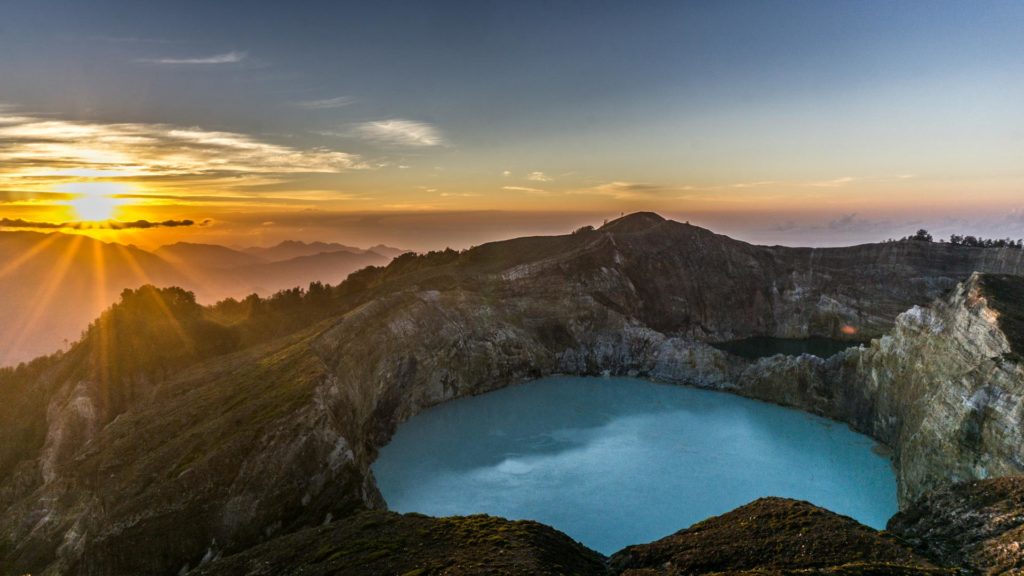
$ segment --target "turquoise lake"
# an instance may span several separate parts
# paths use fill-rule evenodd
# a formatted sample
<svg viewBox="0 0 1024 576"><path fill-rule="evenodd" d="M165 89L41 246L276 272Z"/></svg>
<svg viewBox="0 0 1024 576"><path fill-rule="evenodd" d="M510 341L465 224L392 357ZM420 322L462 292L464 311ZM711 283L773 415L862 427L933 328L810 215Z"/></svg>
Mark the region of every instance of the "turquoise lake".
<svg viewBox="0 0 1024 576"><path fill-rule="evenodd" d="M874 451L874 440L851 431L846 425L793 410L724 393L623 378L550 377L470 398L459 399L428 410L401 425L390 444L384 447L372 469L391 510L441 516L483 513L515 519L533 519L555 527L596 550L609 555L627 545L654 540L763 496L780 496L806 500L880 529L897 509L895 477L889 461Z"/></svg>

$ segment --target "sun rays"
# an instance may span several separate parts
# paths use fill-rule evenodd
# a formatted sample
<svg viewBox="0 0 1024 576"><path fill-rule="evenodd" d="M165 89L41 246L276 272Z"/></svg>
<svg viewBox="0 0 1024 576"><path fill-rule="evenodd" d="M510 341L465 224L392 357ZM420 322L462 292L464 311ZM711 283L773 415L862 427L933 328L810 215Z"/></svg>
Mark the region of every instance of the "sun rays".
<svg viewBox="0 0 1024 576"><path fill-rule="evenodd" d="M82 304L99 311L116 302L119 290L150 284L161 287L164 283L147 270L148 266L140 262L133 248L119 243L106 243L77 234L71 235L52 233L28 241L23 251L0 266L0 281L10 282L22 274L42 279L24 288L24 305L6 320L13 328L0 341L0 365L8 363L26 345L31 346L29 336L40 322L44 323L53 310L60 308L59 295L69 289L81 294ZM106 379L110 350L123 335L117 334L114 325L103 321L103 316L97 322L98 331L94 359L97 378ZM185 349L193 345L185 329L157 293L152 291L153 305L157 317L153 319L169 327L174 339ZM131 238L133 231L122 231Z"/></svg>
<svg viewBox="0 0 1024 576"><path fill-rule="evenodd" d="M28 328L34 325L47 311L51 301L72 265L74 260L78 254L83 237L77 236L70 240L64 252L57 261L56 265L52 268L46 280L37 289L35 294L17 322L18 329L10 333L14 336L3 342L2 350L18 350L23 343L29 332Z"/></svg>
<svg viewBox="0 0 1024 576"><path fill-rule="evenodd" d="M191 341L188 337L184 328L174 316L164 301L154 294L153 296L154 302L181 342L182 346L191 347ZM123 245L116 243L112 244L131 269L142 279L144 284L156 284L146 271L139 263L130 249Z"/></svg>

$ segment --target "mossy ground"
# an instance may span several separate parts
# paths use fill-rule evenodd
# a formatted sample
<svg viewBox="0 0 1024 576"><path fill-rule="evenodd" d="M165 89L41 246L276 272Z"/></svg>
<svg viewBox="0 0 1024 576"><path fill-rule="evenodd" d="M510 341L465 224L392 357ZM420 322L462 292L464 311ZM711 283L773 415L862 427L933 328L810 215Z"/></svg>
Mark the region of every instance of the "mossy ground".
<svg viewBox="0 0 1024 576"><path fill-rule="evenodd" d="M805 502L779 498L763 498L723 515L711 518L650 544L631 546L612 556L611 565L627 576L724 575L859 575L951 574L917 555L895 538L862 525L853 520Z"/></svg>
<svg viewBox="0 0 1024 576"><path fill-rule="evenodd" d="M416 514L401 515L382 511L367 511L328 526L299 532L264 544L242 554L227 558L195 571L195 576L288 575L319 576L393 575L416 576L493 574L498 575L577 575L582 576L606 574L604 558L551 528L535 522L513 521L482 515L462 517L434 518Z"/></svg>

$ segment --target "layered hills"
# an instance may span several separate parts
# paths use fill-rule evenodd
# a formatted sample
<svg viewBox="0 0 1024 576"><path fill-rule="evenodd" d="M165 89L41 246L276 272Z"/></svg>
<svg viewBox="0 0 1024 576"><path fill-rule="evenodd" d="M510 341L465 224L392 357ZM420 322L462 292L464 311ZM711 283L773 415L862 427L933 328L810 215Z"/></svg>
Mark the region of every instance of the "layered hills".
<svg viewBox="0 0 1024 576"><path fill-rule="evenodd" d="M398 256L386 267L362 269L338 285L246 311L229 325L183 290L146 287L126 293L66 352L0 373L0 433L11 441L0 453L0 572L46 574L219 574L262 573L357 573L461 574L520 573L497 562L499 554L552 573L767 573L906 574L985 565L986 542L1000 542L998 533L963 543L928 529L948 507L916 504L957 482L1019 474L1024 378L1019 362L1023 258L1020 250L968 248L913 240L824 250L754 246L651 214L637 214L567 236L523 238L470 249ZM367 512L384 508L369 466L400 422L437 403L553 373L635 375L666 382L711 387L798 407L845 421L894 449L902 506L923 512L897 525L914 537L910 545L792 501L768 500L606 563L547 528L478 520L442 520ZM811 356L741 359L708 344L751 336L852 338L872 342L825 360ZM767 562L756 547L725 547L717 564L673 570L696 556L686 550L764 532L763 522L779 522L779 550L791 550L795 561ZM1009 550L997 566L1014 566L1022 555ZM874 552L839 553L847 540ZM358 558L369 572L343 571ZM458 556L469 545L481 554Z"/></svg>
<svg viewBox="0 0 1024 576"><path fill-rule="evenodd" d="M313 282L337 284L355 270L371 265L384 265L401 250L381 246L382 253L331 243L285 242L273 247L242 250L207 244L176 243L150 252L134 246L100 241L85 236L56 233L0 232L0 330L0 365L10 365L53 352L78 339L88 324L117 299L122 290L147 284L183 287L195 293L201 302L211 303L229 297L240 298L253 293L263 296Z"/></svg>

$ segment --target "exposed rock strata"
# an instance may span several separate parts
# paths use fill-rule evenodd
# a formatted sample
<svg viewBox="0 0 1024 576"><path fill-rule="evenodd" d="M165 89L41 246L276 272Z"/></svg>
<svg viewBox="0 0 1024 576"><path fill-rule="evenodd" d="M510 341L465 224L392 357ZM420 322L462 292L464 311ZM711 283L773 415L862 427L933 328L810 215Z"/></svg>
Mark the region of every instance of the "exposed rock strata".
<svg viewBox="0 0 1024 576"><path fill-rule="evenodd" d="M643 213L614 222L598 231L553 238L528 238L481 246L446 264L393 273L389 281L358 294L318 326L251 350L203 361L154 381L133 382L115 412L106 410L112 391L65 365L42 377L38 389L23 392L47 397L46 421L11 430L19 437L44 439L0 476L0 572L56 574L170 574L300 528L346 517L359 508L383 506L368 467L400 422L437 403L552 373L638 375L662 381L712 387L799 407L843 420L894 447L904 501L947 481L1018 472L1020 371L979 276L929 308L913 308L893 323L898 312L930 302L976 271L1023 272L1022 251L976 249L912 242L817 250L753 246ZM844 325L859 328L861 336L891 335L826 361L809 356L748 361L732 357L702 342L752 336L841 336Z"/></svg>
<svg viewBox="0 0 1024 576"><path fill-rule="evenodd" d="M1024 478L1012 477L958 484L926 496L892 518L889 523L888 529L916 548L920 553L946 565L961 566L972 573L989 575L1020 574L1024 569Z"/></svg>

